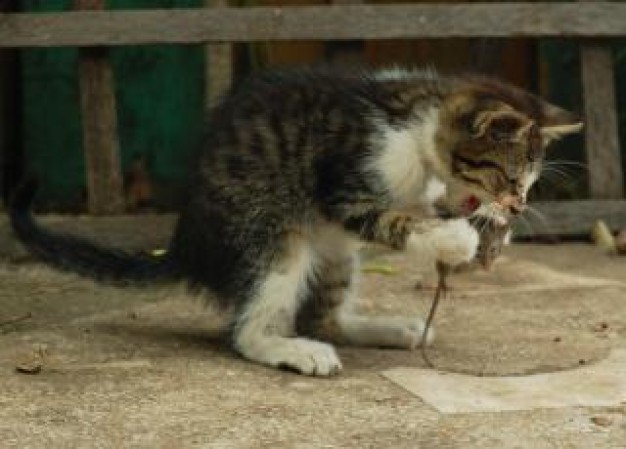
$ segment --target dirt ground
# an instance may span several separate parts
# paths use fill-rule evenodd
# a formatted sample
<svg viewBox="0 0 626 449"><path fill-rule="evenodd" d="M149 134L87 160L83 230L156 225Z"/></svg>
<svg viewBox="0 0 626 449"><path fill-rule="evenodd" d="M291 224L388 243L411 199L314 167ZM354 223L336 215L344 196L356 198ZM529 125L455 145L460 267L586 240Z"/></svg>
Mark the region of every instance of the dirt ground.
<svg viewBox="0 0 626 449"><path fill-rule="evenodd" d="M494 448L626 448L626 405L606 408L564 408L495 413L443 414L380 375L382 371L398 366L425 367L419 352L339 347L344 369L340 375L329 379L318 379L270 369L247 362L234 355L223 338L218 314L179 288L117 289L52 271L11 252L0 265L0 321L33 314L20 322L0 325L0 448ZM522 244L510 246L492 272L461 273L450 280L454 291L442 303L436 319L437 339L430 353L438 369L482 375L522 375L572 369L604 359L612 348L626 348L626 258L610 258L588 244L548 246ZM393 267L397 273L364 273L362 283L363 310L367 313L427 315L431 294L413 288L420 270L400 254L373 251L367 259ZM34 363L35 354L42 354L43 369L37 374L18 373L15 367ZM154 232L140 228L154 247L169 229L163 226ZM2 229L0 222L0 248L12 246ZM126 244L136 250L141 244Z"/></svg>

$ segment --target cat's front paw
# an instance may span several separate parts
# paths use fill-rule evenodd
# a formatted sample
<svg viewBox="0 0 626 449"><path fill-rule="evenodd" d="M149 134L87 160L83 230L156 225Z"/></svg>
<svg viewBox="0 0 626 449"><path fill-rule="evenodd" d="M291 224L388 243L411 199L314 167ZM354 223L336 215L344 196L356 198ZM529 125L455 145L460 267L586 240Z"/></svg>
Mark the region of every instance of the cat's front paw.
<svg viewBox="0 0 626 449"><path fill-rule="evenodd" d="M277 367L290 369L305 375L316 376L329 376L337 374L341 371L342 365L335 350L331 345L321 342L299 338L293 338L291 339L285 339L286 343L281 347L274 348L274 359L272 364Z"/></svg>
<svg viewBox="0 0 626 449"><path fill-rule="evenodd" d="M477 232L469 223L466 219L452 219L444 222L431 232L432 243L436 251L436 259L440 262L452 267L471 261L476 255L479 242L479 236Z"/></svg>

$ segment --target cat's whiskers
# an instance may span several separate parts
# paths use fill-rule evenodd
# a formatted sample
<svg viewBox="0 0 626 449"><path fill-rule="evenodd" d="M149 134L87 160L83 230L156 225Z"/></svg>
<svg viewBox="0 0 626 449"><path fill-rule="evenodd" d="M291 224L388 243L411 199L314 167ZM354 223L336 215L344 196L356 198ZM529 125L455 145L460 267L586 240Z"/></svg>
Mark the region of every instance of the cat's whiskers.
<svg viewBox="0 0 626 449"><path fill-rule="evenodd" d="M523 225L530 234L534 234L535 233L535 229L534 228L527 218L526 218L522 215L518 215L517 218L522 225Z"/></svg>
<svg viewBox="0 0 626 449"><path fill-rule="evenodd" d="M579 168L586 169L584 170L588 171L588 165L580 162L575 161L559 160L548 160L543 162L544 166L573 166Z"/></svg>
<svg viewBox="0 0 626 449"><path fill-rule="evenodd" d="M536 208L530 205L526 205L526 209L525 210L538 219L542 224L545 228L546 230L550 230L551 226L551 224L545 215Z"/></svg>
<svg viewBox="0 0 626 449"><path fill-rule="evenodd" d="M483 215L479 215L477 216L476 227L479 234L483 233L486 227L489 220L489 218Z"/></svg>
<svg viewBox="0 0 626 449"><path fill-rule="evenodd" d="M573 174L559 168L548 166L549 167L544 167L542 170L542 176L546 175L547 174L553 174L561 176L564 179L568 179L568 180L573 178Z"/></svg>

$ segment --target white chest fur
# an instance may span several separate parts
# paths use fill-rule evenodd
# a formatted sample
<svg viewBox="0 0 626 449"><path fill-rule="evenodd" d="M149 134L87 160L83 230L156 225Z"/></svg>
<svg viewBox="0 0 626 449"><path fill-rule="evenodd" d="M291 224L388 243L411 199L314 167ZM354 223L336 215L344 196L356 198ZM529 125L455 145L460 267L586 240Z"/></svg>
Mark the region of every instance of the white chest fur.
<svg viewBox="0 0 626 449"><path fill-rule="evenodd" d="M420 117L400 129L381 122L376 123L379 131L372 142L373 156L370 162L370 168L381 178L385 188L397 206L403 207L418 204L423 200L430 174L428 170L431 161L436 157L435 148L435 135L438 124L438 112L437 108L431 108Z"/></svg>

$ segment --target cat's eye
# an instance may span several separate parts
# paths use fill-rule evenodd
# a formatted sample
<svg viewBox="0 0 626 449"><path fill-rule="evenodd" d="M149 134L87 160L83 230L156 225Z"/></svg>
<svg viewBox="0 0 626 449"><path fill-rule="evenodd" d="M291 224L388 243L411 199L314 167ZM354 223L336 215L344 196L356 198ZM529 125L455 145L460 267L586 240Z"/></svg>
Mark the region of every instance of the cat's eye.
<svg viewBox="0 0 626 449"><path fill-rule="evenodd" d="M493 129L489 131L489 136L492 141L499 143L503 143L509 140L510 139L510 135L511 134L506 131L499 129Z"/></svg>
<svg viewBox="0 0 626 449"><path fill-rule="evenodd" d="M527 156L527 160L532 163L542 161L545 155L545 151L543 147L539 146L531 146L528 151Z"/></svg>
<svg viewBox="0 0 626 449"><path fill-rule="evenodd" d="M529 148L528 149L527 158L529 162L535 162L539 161L543 159L545 155L545 150L542 144L539 129L534 125L529 132L528 143Z"/></svg>

